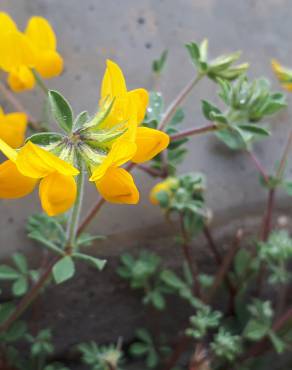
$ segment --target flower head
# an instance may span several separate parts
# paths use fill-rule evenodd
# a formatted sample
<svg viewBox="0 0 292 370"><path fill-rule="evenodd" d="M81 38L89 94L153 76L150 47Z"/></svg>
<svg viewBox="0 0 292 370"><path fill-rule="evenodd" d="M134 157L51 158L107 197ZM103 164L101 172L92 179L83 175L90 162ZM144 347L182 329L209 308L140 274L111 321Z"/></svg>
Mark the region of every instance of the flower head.
<svg viewBox="0 0 292 370"><path fill-rule="evenodd" d="M25 131L27 126L27 117L25 113L21 112L17 112L13 113L5 114L0 106L0 138L13 148L18 148L23 144L24 140Z"/></svg>
<svg viewBox="0 0 292 370"><path fill-rule="evenodd" d="M283 88L289 91L292 91L292 69L290 69L281 65L277 60L273 59L271 63L272 67L272 68L278 79L280 83Z"/></svg>
<svg viewBox="0 0 292 370"><path fill-rule="evenodd" d="M52 28L46 19L39 17L32 17L29 21L26 29L24 33L20 32L15 23L8 14L4 12L0 12L0 68L9 74L7 81L10 87L13 91L18 92L25 90L32 89L35 84L35 78L32 70L35 69L42 77L47 78L58 76L63 71L63 60L56 50L56 37Z"/></svg>

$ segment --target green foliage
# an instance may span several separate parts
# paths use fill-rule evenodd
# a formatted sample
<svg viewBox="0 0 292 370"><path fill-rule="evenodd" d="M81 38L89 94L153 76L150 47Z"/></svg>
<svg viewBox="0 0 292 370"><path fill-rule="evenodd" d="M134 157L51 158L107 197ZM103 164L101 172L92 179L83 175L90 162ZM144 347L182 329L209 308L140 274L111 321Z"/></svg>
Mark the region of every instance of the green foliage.
<svg viewBox="0 0 292 370"><path fill-rule="evenodd" d="M197 312L196 315L190 317L190 321L191 327L186 330L186 335L190 336L196 339L201 339L207 334L209 329L216 328L219 326L220 319L222 318L222 314L220 312L216 311L211 311L211 308L208 306L200 308Z"/></svg>
<svg viewBox="0 0 292 370"><path fill-rule="evenodd" d="M89 365L91 370L105 370L120 369L120 363L122 359L123 354L119 347L119 346L110 345L108 346L99 346L94 342L87 343L83 343L77 346L82 355L82 362L87 365Z"/></svg>
<svg viewBox="0 0 292 370"><path fill-rule="evenodd" d="M269 277L268 281L272 284L286 284L290 282L292 276L288 265L292 258L292 240L289 235L287 231L282 230L280 231L274 231L270 236L267 242L260 242L258 245L258 255L260 260L267 265L269 272Z"/></svg>
<svg viewBox="0 0 292 370"><path fill-rule="evenodd" d="M43 356L47 356L53 353L54 349L54 347L52 343L52 334L50 329L44 329L39 332L35 337L29 334L27 334L27 339L30 344L31 342L31 355L34 357Z"/></svg>
<svg viewBox="0 0 292 370"><path fill-rule="evenodd" d="M27 328L26 323L23 321L18 320L20 321L15 321L9 328L9 329L4 332L0 332L0 343L6 343L6 344L15 342L23 338L26 332ZM15 309L15 307L13 303L7 302L5 303L1 303L0 306L0 327L13 313Z"/></svg>
<svg viewBox="0 0 292 370"><path fill-rule="evenodd" d="M168 54L168 50L164 50L161 55L158 59L153 61L152 66L152 71L157 74L161 74L165 66L167 59Z"/></svg>
<svg viewBox="0 0 292 370"><path fill-rule="evenodd" d="M37 133L30 136L26 139L26 142L30 141L31 142L38 145L43 146L47 146L54 147L61 143L65 137L65 136L59 133L45 132L41 132L43 133Z"/></svg>
<svg viewBox="0 0 292 370"><path fill-rule="evenodd" d="M218 80L220 89L218 94L226 106L226 110L223 112L217 107L207 101L202 101L202 110L206 119L215 123L219 127L216 132L216 136L232 149L249 149L252 143L265 137L270 135L270 132L265 128L259 125L259 122L267 116L273 115L286 106L284 95L280 93L275 93L271 92L271 87L269 82L263 78L256 79L252 82L248 81L245 75L236 80L233 84L223 79Z"/></svg>
<svg viewBox="0 0 292 370"><path fill-rule="evenodd" d="M189 236L193 236L203 229L202 228L209 215L209 212L205 205L204 192L206 187L205 178L201 173L189 173L175 178L176 181L172 181L167 192L162 191L157 194L157 198L160 203L160 206L168 213L172 213L180 215L183 219L184 226Z"/></svg>
<svg viewBox="0 0 292 370"><path fill-rule="evenodd" d="M23 254L19 253L12 254L12 260L15 267L7 265L0 265L0 280L12 281L11 290L14 296L18 297L24 295L27 291L29 287L31 281L35 281L38 275L37 271L33 270L29 270L26 258Z"/></svg>
<svg viewBox="0 0 292 370"><path fill-rule="evenodd" d="M136 260L131 254L123 254L121 257L121 265L117 271L121 277L129 281L130 285L133 289L142 289L144 293L143 302L145 304L152 304L156 309L161 310L165 309L166 303L164 295L170 292L166 285L162 281L158 272L160 268L161 259L153 253L142 251Z"/></svg>
<svg viewBox="0 0 292 370"><path fill-rule="evenodd" d="M242 353L242 348L241 337L238 335L234 335L229 332L222 327L221 326L217 334L215 335L214 340L210 345L215 354L219 357L221 357L229 361L233 361L238 355Z"/></svg>
<svg viewBox="0 0 292 370"><path fill-rule="evenodd" d="M267 336L271 341L277 353L282 353L284 350L286 345L284 341L273 331L272 326L272 320L274 313L270 301L260 301L259 299L255 299L252 305L248 307L251 317L246 326L243 333L244 337L252 341L257 341Z"/></svg>
<svg viewBox="0 0 292 370"><path fill-rule="evenodd" d="M50 217L43 213L39 213L29 217L27 225L28 237L40 243L47 248L58 254L62 254L62 249L66 242L66 233L64 227L64 217Z"/></svg>
<svg viewBox="0 0 292 370"><path fill-rule="evenodd" d="M130 352L133 356L138 357L144 357L145 359L146 366L151 369L156 367L160 362L161 358L169 353L170 349L163 342L163 338L159 338L161 343L156 343L159 342L158 338L155 340L147 330L143 328L136 330L137 341L133 343L130 347Z"/></svg>
<svg viewBox="0 0 292 370"><path fill-rule="evenodd" d="M249 66L247 62L239 65L232 65L239 59L241 52L236 52L220 56L210 61L208 59L208 42L206 39L200 44L193 42L186 44L186 47L191 58L192 62L198 71L199 76L203 76L205 75L215 81L219 78L227 80L232 80L236 79L244 73L245 73Z"/></svg>
<svg viewBox="0 0 292 370"><path fill-rule="evenodd" d="M59 92L52 90L51 89L48 93L49 102L51 111L54 118L62 130L63 129L66 133L70 133L72 129L73 125L73 112L71 107L69 103Z"/></svg>

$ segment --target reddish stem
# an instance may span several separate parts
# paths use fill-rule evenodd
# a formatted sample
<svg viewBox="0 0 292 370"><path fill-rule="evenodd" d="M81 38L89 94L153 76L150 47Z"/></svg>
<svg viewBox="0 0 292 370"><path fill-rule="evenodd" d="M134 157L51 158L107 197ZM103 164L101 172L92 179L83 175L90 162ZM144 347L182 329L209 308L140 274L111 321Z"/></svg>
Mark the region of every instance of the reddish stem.
<svg viewBox="0 0 292 370"><path fill-rule="evenodd" d="M269 177L265 170L253 152L249 151L247 151L247 153L252 160L258 170L264 179L267 185L269 184Z"/></svg>
<svg viewBox="0 0 292 370"><path fill-rule="evenodd" d="M218 126L217 126L214 124L209 124L211 125L207 125L199 127L186 130L176 134L170 136L170 140L173 141L181 140L182 139L187 137L196 135L200 134L214 131L218 130Z"/></svg>

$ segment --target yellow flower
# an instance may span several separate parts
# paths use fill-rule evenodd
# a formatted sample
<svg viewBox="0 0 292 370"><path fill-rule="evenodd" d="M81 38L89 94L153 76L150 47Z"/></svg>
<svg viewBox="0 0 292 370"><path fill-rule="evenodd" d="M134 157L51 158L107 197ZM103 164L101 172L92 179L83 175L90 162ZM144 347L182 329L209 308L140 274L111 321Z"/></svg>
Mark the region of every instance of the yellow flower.
<svg viewBox="0 0 292 370"><path fill-rule="evenodd" d="M149 196L150 202L155 205L159 205L159 201L157 197L157 194L161 192L165 192L169 195L171 195L171 189L176 186L177 186L178 180L175 178L170 177L170 178L156 184L152 189Z"/></svg>
<svg viewBox="0 0 292 370"><path fill-rule="evenodd" d="M16 151L0 139L0 149L8 159L0 165L0 198L6 198L6 199L23 197L32 192L39 181L39 194L42 207L49 216L55 216L68 210L74 204L76 196L77 189L74 177L80 172L70 164L64 161L47 151L30 142L26 143L19 151Z"/></svg>
<svg viewBox="0 0 292 370"><path fill-rule="evenodd" d="M13 148L18 148L23 144L24 140L25 132L27 125L27 117L25 113L19 112L5 114L0 106L0 138Z"/></svg>
<svg viewBox="0 0 292 370"><path fill-rule="evenodd" d="M137 148L135 143L124 140L117 140L113 145L109 153L100 165L94 169L90 181L94 181L97 189L106 200L113 203L119 203L136 204L139 200L139 193L133 179L132 175L124 169L120 168L119 167L131 159L135 155Z"/></svg>
<svg viewBox="0 0 292 370"><path fill-rule="evenodd" d="M292 69L287 68L281 65L277 60L273 59L271 63L272 67L272 68L278 79L281 84L282 87L289 91L292 91Z"/></svg>
<svg viewBox="0 0 292 370"><path fill-rule="evenodd" d="M108 116L104 122L102 127L110 127L124 122L127 131L120 139L128 139L137 143L137 150L135 155L132 159L133 162L140 163L150 160L167 147L169 143L169 136L161 131L145 127L138 127L145 115L149 99L147 90L141 88L128 91L123 73L118 65L108 59L106 69L101 88L101 104L105 99L114 100L113 106Z"/></svg>
<svg viewBox="0 0 292 370"><path fill-rule="evenodd" d="M148 92L143 89L139 89L128 91L122 71L116 63L108 60L106 69L101 88L101 106L108 101L113 104L109 114L98 128L107 129L121 124L121 130L126 130L121 136L112 143L108 143L109 147L109 152L105 159L100 164L92 169L92 175L89 181L94 181L97 189L107 201L115 203L121 203L134 204L139 201L139 193L133 179L132 175L124 169L118 167L131 160L131 161L138 163L150 160L168 146L169 140L169 136L161 131L144 127L138 127L144 118L148 102Z"/></svg>
<svg viewBox="0 0 292 370"><path fill-rule="evenodd" d="M31 89L35 86L35 78L32 72L32 68L39 72L42 77L47 78L58 76L63 71L63 60L56 50L56 38L53 30L48 22L43 17L32 17L29 21L25 33L20 32L14 22L7 13L0 12L0 68L8 73L8 83L11 89L16 92Z"/></svg>

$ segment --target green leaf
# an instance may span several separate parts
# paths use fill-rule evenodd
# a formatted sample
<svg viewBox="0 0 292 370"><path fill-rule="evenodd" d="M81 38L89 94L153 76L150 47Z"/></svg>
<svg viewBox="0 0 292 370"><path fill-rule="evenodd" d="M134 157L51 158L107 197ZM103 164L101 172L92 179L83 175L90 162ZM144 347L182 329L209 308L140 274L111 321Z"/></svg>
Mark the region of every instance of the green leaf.
<svg viewBox="0 0 292 370"><path fill-rule="evenodd" d="M205 100L202 100L202 109L203 113L207 120L213 121L213 117L215 117L211 114L215 114L214 113L219 115L222 116L222 112L215 106L209 102Z"/></svg>
<svg viewBox="0 0 292 370"><path fill-rule="evenodd" d="M74 121L73 126L74 130L75 130L79 129L83 127L85 123L89 121L89 116L87 111L83 111L78 115Z"/></svg>
<svg viewBox="0 0 292 370"><path fill-rule="evenodd" d="M277 353L279 354L283 353L286 347L286 345L284 341L275 333L271 331L269 334L269 337Z"/></svg>
<svg viewBox="0 0 292 370"><path fill-rule="evenodd" d="M12 291L15 296L21 296L26 293L26 292L28 288L28 281L26 277L22 276L21 276L13 283L12 287Z"/></svg>
<svg viewBox="0 0 292 370"><path fill-rule="evenodd" d="M195 66L197 66L200 59L200 51L199 47L196 43L192 42L185 44L185 46L187 50L188 51L192 61Z"/></svg>
<svg viewBox="0 0 292 370"><path fill-rule="evenodd" d="M251 319L248 323L244 330L244 334L243 332L244 337L245 337L251 340L256 341L262 338L267 335L268 331L269 333L270 326L265 323L258 321L254 319Z"/></svg>
<svg viewBox="0 0 292 370"><path fill-rule="evenodd" d="M0 265L0 280L13 280L17 279L20 275L18 271L17 271L13 268L9 266L5 265Z"/></svg>
<svg viewBox="0 0 292 370"><path fill-rule="evenodd" d="M163 296L159 291L155 290L151 293L150 297L153 304L158 310L162 310L164 309L166 304L165 300Z"/></svg>
<svg viewBox="0 0 292 370"><path fill-rule="evenodd" d="M26 139L26 142L31 141L32 143L40 145L45 146L60 142L64 139L64 135L63 135L59 133L46 132L42 133L37 133L32 135Z"/></svg>
<svg viewBox="0 0 292 370"><path fill-rule="evenodd" d="M179 289L183 288L185 287L185 283L178 277L177 276L173 271L169 270L163 270L161 274L161 278L165 283L174 288Z"/></svg>
<svg viewBox="0 0 292 370"><path fill-rule="evenodd" d="M26 274L28 272L28 268L26 259L24 255L20 253L16 253L14 254L13 254L12 258L19 271L24 274Z"/></svg>
<svg viewBox="0 0 292 370"><path fill-rule="evenodd" d="M67 101L59 92L52 90L51 89L48 93L49 100L51 111L53 115L53 116L59 125L64 131L68 133L71 132L73 124L73 114L72 109L70 105Z"/></svg>
<svg viewBox="0 0 292 370"><path fill-rule="evenodd" d="M55 280L57 284L59 284L69 279L73 276L75 272L75 268L74 263L71 257L69 256L65 256L56 263L53 268L53 275Z"/></svg>
<svg viewBox="0 0 292 370"><path fill-rule="evenodd" d="M253 124L252 125L246 124L241 124L237 126L242 130L246 131L253 134L264 136L269 136L270 134L270 132L264 128L260 126Z"/></svg>
<svg viewBox="0 0 292 370"><path fill-rule="evenodd" d="M81 253L75 253L74 252L73 257L84 261L88 263L89 263L95 267L99 270L101 271L104 267L107 261L103 259L98 259L100 258L93 257L89 255Z"/></svg>
<svg viewBox="0 0 292 370"><path fill-rule="evenodd" d="M135 356L140 356L146 354L148 351L148 346L145 344L140 342L136 342L131 345L130 350L131 354Z"/></svg>
<svg viewBox="0 0 292 370"><path fill-rule="evenodd" d="M164 50L161 55L159 59L153 61L152 68L153 72L159 74L161 73L165 66L166 60L167 60L168 52L167 50Z"/></svg>
<svg viewBox="0 0 292 370"><path fill-rule="evenodd" d="M8 302L6 303L4 303L0 304L0 324L1 324L7 320L10 316L14 310L15 308L15 307L12 303Z"/></svg>

